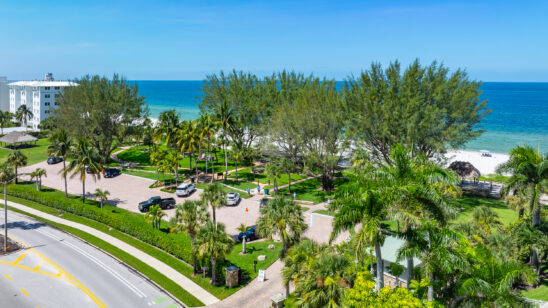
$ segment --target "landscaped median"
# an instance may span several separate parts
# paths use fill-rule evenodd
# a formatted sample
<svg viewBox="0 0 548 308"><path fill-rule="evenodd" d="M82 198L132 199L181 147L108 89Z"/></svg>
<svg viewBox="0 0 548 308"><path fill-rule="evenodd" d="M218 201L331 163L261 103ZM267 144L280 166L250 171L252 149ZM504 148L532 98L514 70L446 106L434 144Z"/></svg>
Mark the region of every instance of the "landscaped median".
<svg viewBox="0 0 548 308"><path fill-rule="evenodd" d="M241 288L228 288L224 286L210 286L209 277L192 276L192 268L189 264L191 259L190 241L187 235L168 233L171 226L168 222L162 221L161 231L156 229L146 222L143 215L107 205L101 210L98 203L88 199L84 205L79 197L72 196L68 199L64 198L64 193L48 188L41 192L36 191L35 185L29 184L8 185L8 200L27 206L33 209L93 228L124 242L157 259L188 278L220 300L232 294ZM259 261L257 269L266 269L276 260L281 248L279 243L274 243L277 248L273 250L266 247L272 242L257 242L247 244L250 253L243 257L236 253L241 249L241 245L237 245L233 248L233 252L227 257L226 266L230 263L239 266L249 278L246 283L255 278L258 274L251 270L253 261L260 255L267 255L266 261ZM151 271L145 268L142 272L140 267L134 267L163 287L179 299L188 298L184 293L170 290L147 273ZM110 247L100 244L93 244L109 252ZM182 301L191 306L198 304L194 301L188 302ZM65 230L81 238L80 229L78 234ZM114 255L125 262L124 258L112 253Z"/></svg>

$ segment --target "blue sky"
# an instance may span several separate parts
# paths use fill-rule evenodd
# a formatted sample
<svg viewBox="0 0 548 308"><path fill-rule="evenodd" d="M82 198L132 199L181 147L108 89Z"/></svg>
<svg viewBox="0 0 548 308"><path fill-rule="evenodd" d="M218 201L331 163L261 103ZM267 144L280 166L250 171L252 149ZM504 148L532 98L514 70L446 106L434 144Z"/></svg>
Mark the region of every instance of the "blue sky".
<svg viewBox="0 0 548 308"><path fill-rule="evenodd" d="M130 79L170 80L196 80L218 71L235 69L264 74L283 69L294 70L342 80L350 74L357 74L375 61L385 64L397 59L405 65L417 57L425 64L437 59L451 68L466 68L472 78L485 81L548 81L548 1L232 1L114 1L78 1L25 1L5 0L0 7L0 76L7 76L10 80L42 78L45 72L53 72L58 79L76 78L86 74L110 75L116 71Z"/></svg>

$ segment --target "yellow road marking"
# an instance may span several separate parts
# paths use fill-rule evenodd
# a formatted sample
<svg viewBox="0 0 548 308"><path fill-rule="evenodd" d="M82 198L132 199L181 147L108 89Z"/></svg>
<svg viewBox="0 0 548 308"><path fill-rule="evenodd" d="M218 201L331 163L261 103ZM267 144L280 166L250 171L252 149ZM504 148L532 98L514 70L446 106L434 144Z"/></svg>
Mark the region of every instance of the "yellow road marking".
<svg viewBox="0 0 548 308"><path fill-rule="evenodd" d="M60 279L63 279L77 287L81 290L93 300L98 306L102 308L106 308L106 306L90 291L77 280L67 272L39 252L22 241L13 236L8 236L10 237L27 247L28 251L26 252L15 261L13 262L8 262L0 259L0 263L19 268ZM32 268L25 266L17 264L24 256L31 252L39 256L42 260L37 268ZM54 274L47 272L39 270L38 267L42 265L43 261L47 263L58 270L58 274ZM27 295L28 295L22 288L21 290Z"/></svg>
<svg viewBox="0 0 548 308"><path fill-rule="evenodd" d="M29 252L30 251L28 251L24 253L16 259L13 263L14 264L16 264L24 258Z"/></svg>
<svg viewBox="0 0 548 308"><path fill-rule="evenodd" d="M23 289L21 289L22 292L27 296L28 296L28 293Z"/></svg>
<svg viewBox="0 0 548 308"><path fill-rule="evenodd" d="M40 268L43 262L43 260L39 261L41 262L33 269L38 270Z"/></svg>
<svg viewBox="0 0 548 308"><path fill-rule="evenodd" d="M9 279L9 280L13 280L12 279L9 275L5 274L5 277Z"/></svg>

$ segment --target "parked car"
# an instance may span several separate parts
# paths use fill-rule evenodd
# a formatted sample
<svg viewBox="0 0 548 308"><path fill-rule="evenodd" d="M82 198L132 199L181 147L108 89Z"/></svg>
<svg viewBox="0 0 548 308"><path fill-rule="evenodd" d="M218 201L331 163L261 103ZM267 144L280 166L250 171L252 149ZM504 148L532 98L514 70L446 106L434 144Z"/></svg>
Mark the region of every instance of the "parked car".
<svg viewBox="0 0 548 308"><path fill-rule="evenodd" d="M63 159L59 157L49 157L47 160L47 164L55 164L59 163L63 161Z"/></svg>
<svg viewBox="0 0 548 308"><path fill-rule="evenodd" d="M244 234L246 236L246 240L253 240L257 238L255 230L255 226L253 226L248 229L247 229L245 233L244 232L240 232L238 236L238 240L240 241L244 240L243 239Z"/></svg>
<svg viewBox="0 0 548 308"><path fill-rule="evenodd" d="M106 168L103 170L103 174L104 178L111 178L117 176L121 174L121 170L116 168Z"/></svg>
<svg viewBox="0 0 548 308"><path fill-rule="evenodd" d="M162 198L158 196L154 196L145 201L139 203L138 207L141 212L147 212L150 208L151 207L155 205L160 205L160 208L163 209L174 208L176 203L174 198Z"/></svg>
<svg viewBox="0 0 548 308"><path fill-rule="evenodd" d="M184 197L188 196L193 192L196 190L195 185L191 183L182 183L184 184L180 184L176 189L176 195L179 197Z"/></svg>
<svg viewBox="0 0 548 308"><path fill-rule="evenodd" d="M227 194L227 205L232 206L234 206L238 204L241 198L239 193L231 192Z"/></svg>

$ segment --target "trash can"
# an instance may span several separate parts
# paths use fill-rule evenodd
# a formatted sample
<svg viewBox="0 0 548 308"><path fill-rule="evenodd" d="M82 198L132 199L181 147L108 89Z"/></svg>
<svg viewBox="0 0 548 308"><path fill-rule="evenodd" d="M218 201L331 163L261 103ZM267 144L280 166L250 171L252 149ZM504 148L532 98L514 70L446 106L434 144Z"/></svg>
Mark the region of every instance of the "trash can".
<svg viewBox="0 0 548 308"><path fill-rule="evenodd" d="M190 178L191 183L195 183L195 178L196 177L192 176Z"/></svg>
<svg viewBox="0 0 548 308"><path fill-rule="evenodd" d="M264 193L265 195L269 195L269 189L264 189Z"/></svg>
<svg viewBox="0 0 548 308"><path fill-rule="evenodd" d="M229 265L231 266L226 267L226 286L229 287L237 287L239 284L239 282L240 268L234 265Z"/></svg>

